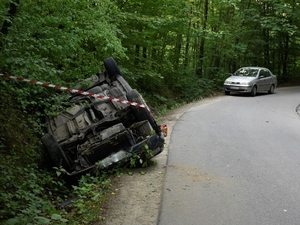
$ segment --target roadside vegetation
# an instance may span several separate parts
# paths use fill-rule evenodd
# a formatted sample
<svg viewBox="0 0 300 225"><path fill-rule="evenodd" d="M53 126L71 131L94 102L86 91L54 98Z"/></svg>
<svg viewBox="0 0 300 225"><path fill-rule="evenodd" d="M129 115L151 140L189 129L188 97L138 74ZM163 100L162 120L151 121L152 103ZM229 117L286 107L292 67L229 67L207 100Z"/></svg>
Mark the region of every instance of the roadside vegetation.
<svg viewBox="0 0 300 225"><path fill-rule="evenodd" d="M114 57L127 81L142 94L156 117L189 102L195 101L222 91L223 80L240 67L250 65L268 67L278 78L279 84L284 82L292 84L300 78L300 4L293 0L225 0L221 1L195 0L158 0L148 1L134 0L130 1L122 0L37 0L33 1L19 0L1 0L0 5L0 73L69 87L104 68L102 60L110 56ZM99 219L98 215L101 205L111 191L111 179L127 171L121 169L99 173L95 176L86 175L74 186L66 184L59 169L53 169L48 156L41 144L40 138L45 131L44 115L57 112L66 93L28 83L24 83L0 77L0 174L0 223L8 225L17 224L91 224Z"/></svg>

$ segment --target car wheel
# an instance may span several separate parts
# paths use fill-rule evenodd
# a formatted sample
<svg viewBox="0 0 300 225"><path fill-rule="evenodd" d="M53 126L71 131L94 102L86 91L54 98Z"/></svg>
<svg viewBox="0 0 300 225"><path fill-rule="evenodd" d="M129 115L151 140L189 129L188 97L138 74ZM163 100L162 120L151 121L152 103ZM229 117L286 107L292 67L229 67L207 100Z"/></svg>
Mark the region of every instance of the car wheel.
<svg viewBox="0 0 300 225"><path fill-rule="evenodd" d="M64 169L69 170L71 167L69 162L67 158L64 153L55 139L53 135L48 133L41 138L43 145L49 154L54 163L55 166L58 167L62 166Z"/></svg>
<svg viewBox="0 0 300 225"><path fill-rule="evenodd" d="M126 92L127 93L133 90L132 89L131 87L127 82L121 75L117 75L116 78L116 79Z"/></svg>
<svg viewBox="0 0 300 225"><path fill-rule="evenodd" d="M225 95L230 95L230 92L229 91L225 91Z"/></svg>
<svg viewBox="0 0 300 225"><path fill-rule="evenodd" d="M257 92L257 88L258 87L254 86L253 87L250 94L252 96L256 96Z"/></svg>
<svg viewBox="0 0 300 225"><path fill-rule="evenodd" d="M148 110L145 108L138 107L134 106L130 106L132 109L133 113L138 120L139 121L148 120L152 127L158 135L159 134L161 133L160 125L159 127L156 122ZM133 90L127 93L127 97L128 101L135 102L137 103L146 105L145 101L144 100L137 90L133 89Z"/></svg>
<svg viewBox="0 0 300 225"><path fill-rule="evenodd" d="M272 84L269 91L268 92L269 94L273 94L275 89L275 88L274 84Z"/></svg>
<svg viewBox="0 0 300 225"><path fill-rule="evenodd" d="M105 59L104 60L104 65L109 77L109 79L114 80L116 80L117 75L122 75L120 70L118 66L113 57L109 57Z"/></svg>

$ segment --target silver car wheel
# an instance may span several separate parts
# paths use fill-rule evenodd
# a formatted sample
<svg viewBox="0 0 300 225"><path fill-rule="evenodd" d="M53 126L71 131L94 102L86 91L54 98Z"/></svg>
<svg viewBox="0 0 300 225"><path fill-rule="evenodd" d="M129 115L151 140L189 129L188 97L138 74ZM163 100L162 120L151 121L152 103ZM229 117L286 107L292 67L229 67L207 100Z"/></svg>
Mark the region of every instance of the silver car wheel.
<svg viewBox="0 0 300 225"><path fill-rule="evenodd" d="M250 96L256 96L257 92L257 88L255 85L252 89L250 94L252 95Z"/></svg>
<svg viewBox="0 0 300 225"><path fill-rule="evenodd" d="M275 89L275 88L274 84L272 84L269 91L268 92L269 94L273 94Z"/></svg>

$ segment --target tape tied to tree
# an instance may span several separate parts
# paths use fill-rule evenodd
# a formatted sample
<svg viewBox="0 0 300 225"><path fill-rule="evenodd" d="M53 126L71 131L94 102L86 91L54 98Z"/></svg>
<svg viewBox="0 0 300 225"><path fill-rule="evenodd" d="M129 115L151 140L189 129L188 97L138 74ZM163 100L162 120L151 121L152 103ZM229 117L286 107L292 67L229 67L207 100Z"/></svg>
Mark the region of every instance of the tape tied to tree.
<svg viewBox="0 0 300 225"><path fill-rule="evenodd" d="M33 84L42 86L52 88L59 90L65 91L69 92L73 94L78 94L90 97L93 97L119 103L134 106L140 108L144 108L148 110L150 113L150 110L148 106L147 105L120 99L115 98L103 95L104 94L95 94L88 92L60 86L43 82L38 81L34 80L27 79L20 77L11 76L6 74L0 74L0 76L5 77L3 78L13 79L19 81L31 83Z"/></svg>

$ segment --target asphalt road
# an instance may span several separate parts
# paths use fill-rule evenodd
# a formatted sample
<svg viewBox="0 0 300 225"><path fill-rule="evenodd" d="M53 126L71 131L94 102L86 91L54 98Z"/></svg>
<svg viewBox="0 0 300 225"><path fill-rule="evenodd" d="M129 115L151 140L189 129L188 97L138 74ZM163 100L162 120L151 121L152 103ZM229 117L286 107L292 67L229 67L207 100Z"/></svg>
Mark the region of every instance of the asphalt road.
<svg viewBox="0 0 300 225"><path fill-rule="evenodd" d="M296 109L300 102L300 87L277 88L274 94L261 94L255 97L240 95L225 96L210 104L196 106L185 112L175 125L171 134L168 155L168 160L158 225L217 225L221 224L236 225L264 225L273 224L292 225L300 224L300 118L296 111Z"/></svg>

